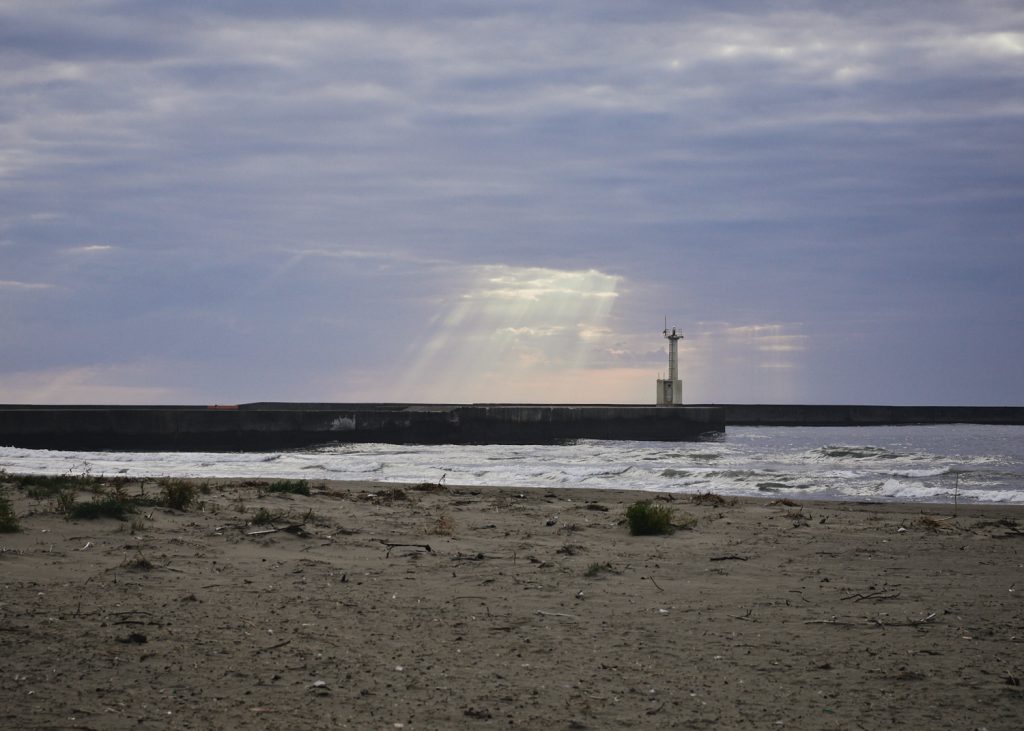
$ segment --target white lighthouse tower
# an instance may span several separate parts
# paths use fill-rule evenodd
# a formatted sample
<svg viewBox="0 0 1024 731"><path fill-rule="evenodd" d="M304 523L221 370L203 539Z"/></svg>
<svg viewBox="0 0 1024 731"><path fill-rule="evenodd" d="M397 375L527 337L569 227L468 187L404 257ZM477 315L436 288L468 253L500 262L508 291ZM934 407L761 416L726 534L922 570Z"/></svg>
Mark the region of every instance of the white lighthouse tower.
<svg viewBox="0 0 1024 731"><path fill-rule="evenodd" d="M684 338L683 334L677 332L677 328L667 329L667 321L663 333L664 337L669 340L669 364L668 379L657 379L657 406L682 405L682 398L681 380L678 375L678 341Z"/></svg>

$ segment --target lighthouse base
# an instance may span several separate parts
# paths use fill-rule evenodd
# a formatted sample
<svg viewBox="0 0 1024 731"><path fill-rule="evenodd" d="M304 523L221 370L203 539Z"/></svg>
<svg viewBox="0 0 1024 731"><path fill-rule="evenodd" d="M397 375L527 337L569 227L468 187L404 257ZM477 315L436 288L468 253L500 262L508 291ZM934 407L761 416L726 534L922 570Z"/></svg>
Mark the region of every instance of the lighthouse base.
<svg viewBox="0 0 1024 731"><path fill-rule="evenodd" d="M657 379L657 385L656 404L660 406L682 405L682 395L681 380Z"/></svg>

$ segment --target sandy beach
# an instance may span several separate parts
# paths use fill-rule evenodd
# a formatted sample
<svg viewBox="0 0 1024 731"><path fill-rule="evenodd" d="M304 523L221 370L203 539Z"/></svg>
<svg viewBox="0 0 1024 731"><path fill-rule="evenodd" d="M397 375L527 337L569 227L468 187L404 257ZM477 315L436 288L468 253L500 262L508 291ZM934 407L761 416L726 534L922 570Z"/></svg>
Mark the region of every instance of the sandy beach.
<svg viewBox="0 0 1024 731"><path fill-rule="evenodd" d="M6 476L5 492L22 530L0 534L0 729L363 729L530 728L565 729L663 728L1020 729L1024 712L1024 507L951 505L779 502L579 489L518 489L310 481L310 495L270 492L268 480L196 481L196 499L186 511L148 505L124 518L64 519L56 497ZM670 507L679 530L664 536L630 536L624 510L641 498ZM159 496L157 480L123 482L118 489L130 496Z"/></svg>

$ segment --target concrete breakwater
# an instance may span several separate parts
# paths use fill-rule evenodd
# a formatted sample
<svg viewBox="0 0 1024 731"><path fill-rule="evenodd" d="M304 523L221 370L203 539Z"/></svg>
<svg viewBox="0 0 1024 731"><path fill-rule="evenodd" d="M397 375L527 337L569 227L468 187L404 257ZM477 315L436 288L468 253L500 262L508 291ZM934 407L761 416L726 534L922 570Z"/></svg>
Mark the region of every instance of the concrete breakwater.
<svg viewBox="0 0 1024 731"><path fill-rule="evenodd" d="M434 404L257 403L227 406L68 406L0 405L0 446L66 450L253 451L299 448L321 444L370 442L438 444L552 444L584 439L687 441L722 434L727 426L863 426L960 423L1024 425L1024 407L863 406L859 405L739 405L660 406L493 404L456 405Z"/></svg>
<svg viewBox="0 0 1024 731"><path fill-rule="evenodd" d="M716 407L493 405L313 404L262 403L233 406L165 406L141 407L79 406L0 406L0 446L66 450L253 451L286 449L333 443L383 442L387 443L520 444L564 443L579 439L678 441L694 440L724 432L724 411Z"/></svg>
<svg viewBox="0 0 1024 731"><path fill-rule="evenodd" d="M1024 407L925 406L845 405L776 405L720 404L724 411L726 424L732 426L872 426L926 424L949 424L960 423L1006 425L1024 425Z"/></svg>

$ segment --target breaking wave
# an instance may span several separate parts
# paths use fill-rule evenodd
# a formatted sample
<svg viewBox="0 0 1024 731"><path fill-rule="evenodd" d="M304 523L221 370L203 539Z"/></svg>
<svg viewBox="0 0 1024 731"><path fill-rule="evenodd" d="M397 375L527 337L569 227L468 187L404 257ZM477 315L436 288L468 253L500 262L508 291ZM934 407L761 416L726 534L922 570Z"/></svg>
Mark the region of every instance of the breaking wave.
<svg viewBox="0 0 1024 731"><path fill-rule="evenodd" d="M725 495L794 495L823 498L952 502L954 495L961 501L1024 503L1024 427L954 425L938 427L829 427L807 428L769 427L729 428L725 437L712 442L682 443L585 441L570 445L432 445L341 444L287 452L260 453L70 452L0 448L0 468L10 472L118 474L136 476L370 480L377 482L436 482L444 476L448 484L627 489L683 493L711 491Z"/></svg>
<svg viewBox="0 0 1024 731"><path fill-rule="evenodd" d="M826 459L832 459L845 460L849 459L862 460L887 460L898 459L900 455L888 449L872 446L834 446L830 445L811 450L811 453Z"/></svg>

